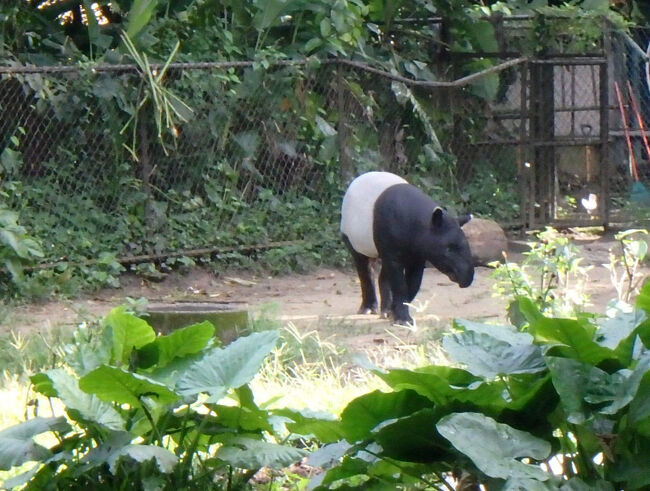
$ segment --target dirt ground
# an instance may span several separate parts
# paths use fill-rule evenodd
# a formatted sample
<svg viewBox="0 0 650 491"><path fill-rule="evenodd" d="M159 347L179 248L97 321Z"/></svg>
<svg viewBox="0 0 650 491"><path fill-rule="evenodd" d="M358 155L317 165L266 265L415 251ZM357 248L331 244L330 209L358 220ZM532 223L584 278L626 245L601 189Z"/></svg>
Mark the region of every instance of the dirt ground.
<svg viewBox="0 0 650 491"><path fill-rule="evenodd" d="M172 301L228 302L238 306L246 305L253 311L267 310L274 317L285 323L291 321L297 326L322 326L326 324L335 329L340 324L366 326L357 330L347 327L339 336L358 337L357 343L378 342L377 336L389 326L389 321L372 316L356 315L360 300L359 282L351 267L349 270L320 269L310 274L269 277L238 272L217 274L203 269L196 269L186 274L173 274L160 283L148 282L134 276L125 276L120 289L108 289L81 298L33 304L7 309L4 321L0 322L0 332L17 331L24 333L47 330L55 326L72 326L88 316L102 315L123 302L126 297L136 298L145 297L151 302ZM410 310L418 325L427 324L448 325L449 320L457 317L492 322L504 320L504 301L493 296L491 268L479 267L476 271L474 283L468 288L460 289L435 269L426 269L422 287L414 303L419 311ZM616 296L609 272L603 265L608 262L608 250L617 243L611 238L583 235L573 237L584 258L583 264L592 266L586 290L591 299L591 311L602 313L607 302ZM509 254L513 261L521 258L522 244L514 242Z"/></svg>

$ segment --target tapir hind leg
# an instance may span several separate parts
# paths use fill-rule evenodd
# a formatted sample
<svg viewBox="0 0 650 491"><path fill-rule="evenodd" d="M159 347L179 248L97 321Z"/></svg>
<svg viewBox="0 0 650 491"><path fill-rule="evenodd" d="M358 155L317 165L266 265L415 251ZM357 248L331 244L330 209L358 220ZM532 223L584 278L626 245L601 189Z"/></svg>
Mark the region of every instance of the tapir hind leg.
<svg viewBox="0 0 650 491"><path fill-rule="evenodd" d="M352 246L347 236L343 235L343 239L351 254L356 267L360 282L362 295L362 302L358 312L360 314L377 314L377 299L373 281L372 271L370 265L370 258L357 252Z"/></svg>
<svg viewBox="0 0 650 491"><path fill-rule="evenodd" d="M381 301L380 306L381 318L389 318L393 315L392 308L392 292L389 278L387 273L388 269L384 268L382 264L379 276L379 288Z"/></svg>

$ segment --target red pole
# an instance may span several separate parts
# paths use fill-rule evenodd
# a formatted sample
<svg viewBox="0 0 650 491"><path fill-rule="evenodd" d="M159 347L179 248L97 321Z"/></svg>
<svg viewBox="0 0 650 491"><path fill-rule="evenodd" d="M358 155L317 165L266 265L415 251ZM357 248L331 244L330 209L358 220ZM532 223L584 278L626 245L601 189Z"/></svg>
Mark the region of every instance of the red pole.
<svg viewBox="0 0 650 491"><path fill-rule="evenodd" d="M636 181L639 181L639 176L630 135L628 124L627 116L623 102L621 92L618 83L614 82L617 97L623 123L625 137L626 137L627 144L630 157L630 170L633 177Z"/></svg>

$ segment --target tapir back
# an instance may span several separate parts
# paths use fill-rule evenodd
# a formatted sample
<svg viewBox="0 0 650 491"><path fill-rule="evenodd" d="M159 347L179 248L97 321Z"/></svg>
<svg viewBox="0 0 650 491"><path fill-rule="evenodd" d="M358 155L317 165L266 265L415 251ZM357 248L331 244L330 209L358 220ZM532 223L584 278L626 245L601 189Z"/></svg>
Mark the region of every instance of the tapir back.
<svg viewBox="0 0 650 491"><path fill-rule="evenodd" d="M347 237L355 251L368 257L377 257L378 253L373 234L374 212L375 203L380 195L388 188L397 184L407 183L404 179L394 174L386 172L368 172L359 176L351 182L343 198L341 213L341 232Z"/></svg>

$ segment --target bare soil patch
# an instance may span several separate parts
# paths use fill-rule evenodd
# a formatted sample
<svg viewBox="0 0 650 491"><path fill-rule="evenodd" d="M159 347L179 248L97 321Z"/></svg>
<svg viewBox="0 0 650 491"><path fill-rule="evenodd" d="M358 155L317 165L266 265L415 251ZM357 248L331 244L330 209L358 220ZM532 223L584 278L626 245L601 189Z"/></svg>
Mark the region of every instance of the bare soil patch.
<svg viewBox="0 0 650 491"><path fill-rule="evenodd" d="M104 315L112 308L124 302L126 297L137 298L144 297L152 301L173 301L230 302L249 306L253 310L269 310L269 316L306 328L323 329L327 336L359 346L383 342L385 331L390 325L388 321L372 316L356 315L360 300L359 282L352 268L346 271L322 268L309 274L276 276L226 272L218 274L199 267L186 274L172 274L160 283L149 282L135 276L124 276L121 289L109 289L71 300L59 300L8 308L4 320L0 325L0 332L17 331L26 334L49 329L55 326L72 326L87 317ZM491 268L478 267L474 282L469 288L461 289L436 270L426 268L422 286L414 304L422 308L420 313L411 309L418 324L445 326L455 317L494 322L505 320L505 301L493 296ZM591 312L602 313L608 301L616 296L609 272L603 265L607 263L609 249L616 244L612 237L574 236L575 243L580 247L586 265L592 266L586 290L591 299ZM511 261L521 259L521 246L518 251L510 251Z"/></svg>

